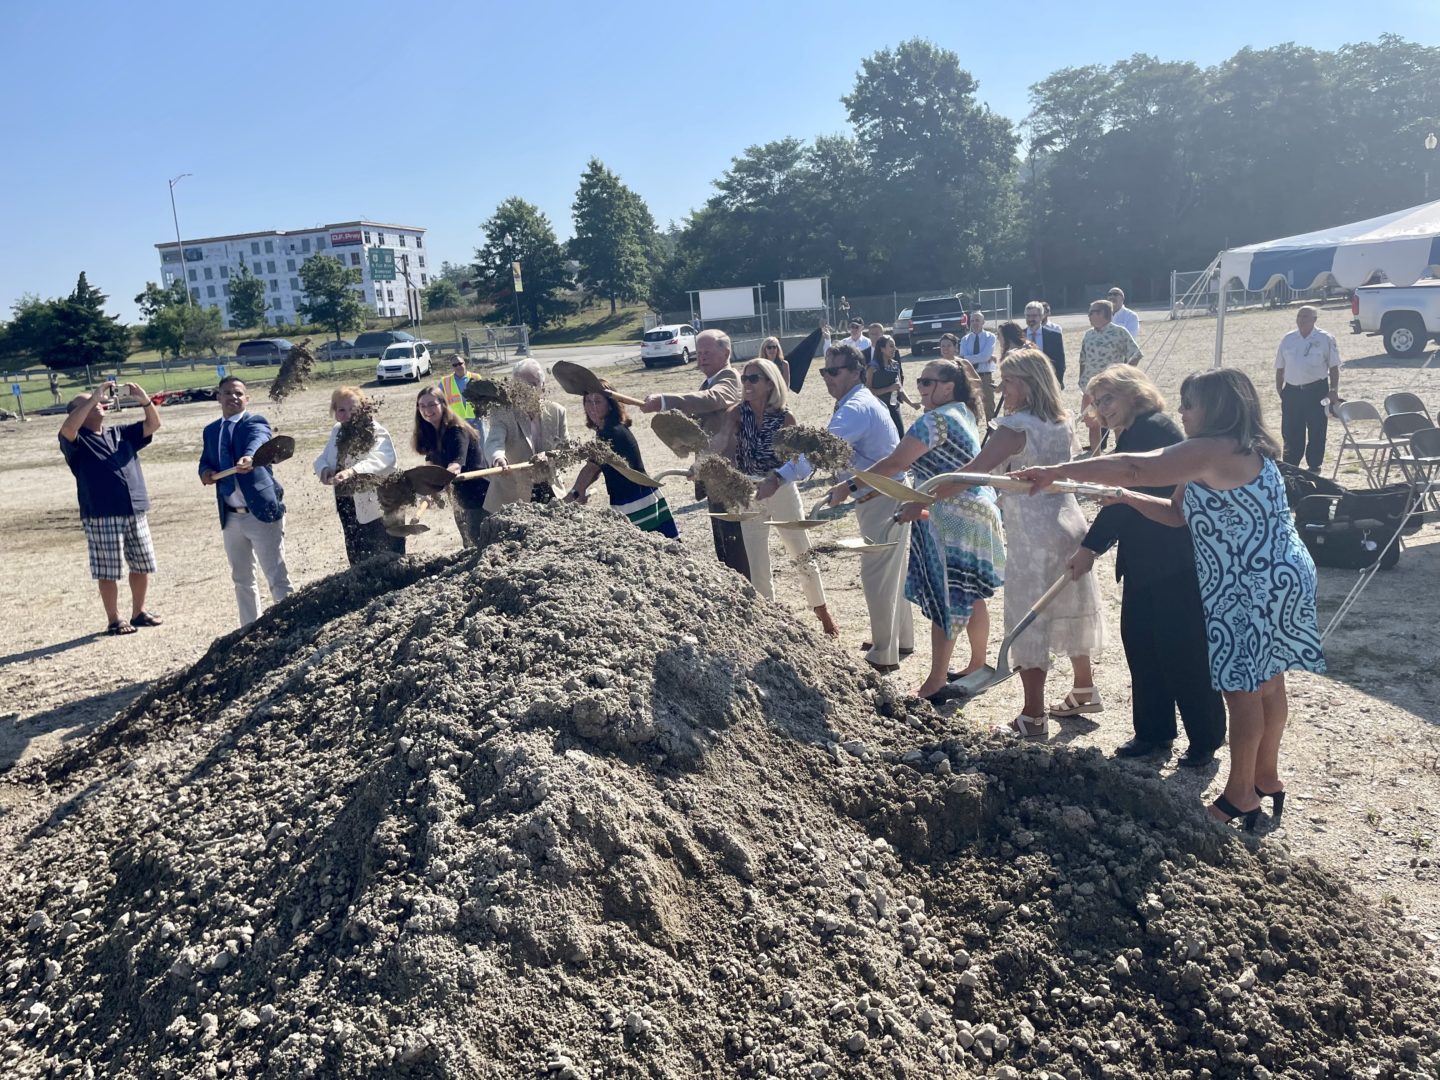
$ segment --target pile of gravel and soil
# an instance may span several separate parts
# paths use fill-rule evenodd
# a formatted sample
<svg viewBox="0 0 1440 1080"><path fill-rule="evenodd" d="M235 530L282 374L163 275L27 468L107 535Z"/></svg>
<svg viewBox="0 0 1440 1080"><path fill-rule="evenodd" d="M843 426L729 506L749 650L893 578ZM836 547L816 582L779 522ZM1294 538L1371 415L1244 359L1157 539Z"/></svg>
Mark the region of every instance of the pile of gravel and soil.
<svg viewBox="0 0 1440 1080"><path fill-rule="evenodd" d="M451 556L371 563L305 588L150 692L69 754L18 779L55 788L58 807L0 873L0 1068L7 1076L616 1077L1434 1077L1440 1066L1438 980L1398 924L1272 838L1250 847L1162 785L1086 751L1003 744L904 698L715 562L602 513L525 507L487 523L489 546Z"/></svg>

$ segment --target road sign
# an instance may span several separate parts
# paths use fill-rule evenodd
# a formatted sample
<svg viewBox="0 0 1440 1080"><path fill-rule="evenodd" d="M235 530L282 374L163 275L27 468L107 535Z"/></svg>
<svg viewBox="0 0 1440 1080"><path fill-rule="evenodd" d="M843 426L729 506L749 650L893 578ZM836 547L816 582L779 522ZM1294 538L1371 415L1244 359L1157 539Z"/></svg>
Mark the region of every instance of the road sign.
<svg viewBox="0 0 1440 1080"><path fill-rule="evenodd" d="M521 263L517 260L512 262L512 275L514 291L518 294L523 292L523 283Z"/></svg>
<svg viewBox="0 0 1440 1080"><path fill-rule="evenodd" d="M225 364L217 364L216 367L217 378L222 379L226 378L227 369Z"/></svg>
<svg viewBox="0 0 1440 1080"><path fill-rule="evenodd" d="M394 251L389 249L372 248L367 253L372 281L394 281L396 277Z"/></svg>
<svg viewBox="0 0 1440 1080"><path fill-rule="evenodd" d="M11 392L16 398L20 398L23 394L22 385L18 382L13 382L11 386Z"/></svg>

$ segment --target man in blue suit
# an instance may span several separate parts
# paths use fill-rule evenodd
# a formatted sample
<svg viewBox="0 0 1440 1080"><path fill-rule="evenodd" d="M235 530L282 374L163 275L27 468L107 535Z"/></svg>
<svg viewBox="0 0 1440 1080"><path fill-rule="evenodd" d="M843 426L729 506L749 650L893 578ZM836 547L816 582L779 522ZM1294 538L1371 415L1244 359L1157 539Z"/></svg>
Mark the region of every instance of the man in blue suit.
<svg viewBox="0 0 1440 1080"><path fill-rule="evenodd" d="M253 455L272 435L270 424L261 416L247 412L249 397L244 381L233 375L222 379L217 393L222 415L203 430L199 475L203 484L215 486L225 549L231 567L242 628L259 618L260 595L255 573L257 559L264 573L274 602L284 599L292 590L284 555L283 489L268 467L253 467ZM234 467L237 474L216 480L215 474Z"/></svg>

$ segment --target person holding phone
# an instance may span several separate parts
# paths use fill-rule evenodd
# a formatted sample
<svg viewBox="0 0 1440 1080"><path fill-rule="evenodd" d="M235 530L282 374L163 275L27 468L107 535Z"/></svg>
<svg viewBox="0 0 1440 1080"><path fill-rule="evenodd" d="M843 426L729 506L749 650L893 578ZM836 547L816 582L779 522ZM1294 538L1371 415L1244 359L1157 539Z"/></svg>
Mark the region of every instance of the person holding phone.
<svg viewBox="0 0 1440 1080"><path fill-rule="evenodd" d="M108 623L106 633L112 636L134 634L136 627L156 627L163 621L145 608L149 577L158 568L146 517L150 503L138 456L161 426L158 410L139 384L125 383L124 392L144 408L142 421L106 427L104 420L117 401L119 389L112 379L90 391L76 396L68 403L66 417L58 433L60 448L76 482L81 522L87 541L91 575L97 584ZM119 615L118 583L121 576L122 555L128 570L132 612L128 620Z"/></svg>

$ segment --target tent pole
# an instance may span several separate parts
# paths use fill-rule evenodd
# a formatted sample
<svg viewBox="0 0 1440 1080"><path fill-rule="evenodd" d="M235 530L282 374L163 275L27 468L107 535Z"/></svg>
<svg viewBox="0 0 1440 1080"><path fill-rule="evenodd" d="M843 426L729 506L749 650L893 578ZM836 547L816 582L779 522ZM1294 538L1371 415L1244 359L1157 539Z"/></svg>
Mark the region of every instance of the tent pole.
<svg viewBox="0 0 1440 1080"><path fill-rule="evenodd" d="M1219 275L1218 307L1215 340L1215 348L1213 366L1216 370L1223 367L1223 343L1226 312L1226 284L1222 268L1223 256L1223 251L1216 261L1216 271Z"/></svg>

